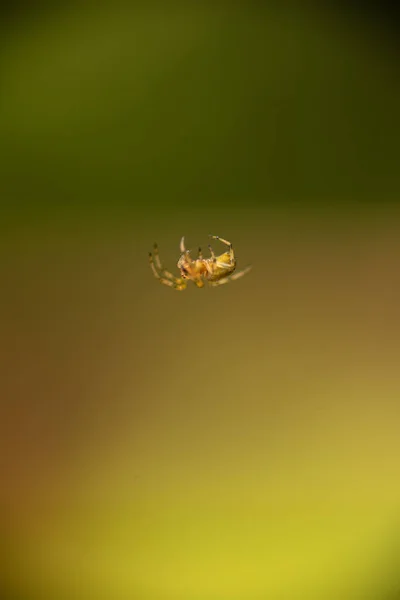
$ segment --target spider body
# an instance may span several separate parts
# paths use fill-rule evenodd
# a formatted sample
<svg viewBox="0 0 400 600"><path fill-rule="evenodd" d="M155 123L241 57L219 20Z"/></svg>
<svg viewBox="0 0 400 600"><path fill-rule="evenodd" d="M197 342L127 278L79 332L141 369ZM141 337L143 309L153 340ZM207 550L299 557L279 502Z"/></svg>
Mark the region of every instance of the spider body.
<svg viewBox="0 0 400 600"><path fill-rule="evenodd" d="M251 267L235 273L236 265L236 260L233 249L232 244L218 236L209 236L229 246L229 250L216 257L210 245L210 258L203 258L202 252L199 247L197 259L192 259L190 255L190 250L185 249L184 237L182 237L180 244L181 255L178 261L177 266L180 271L180 277L176 277L163 267L159 257L157 244L154 245L154 254L149 253L150 266L155 277L163 284L178 290L182 290L186 289L188 281L192 281L197 287L202 288L207 283L212 286L218 286L241 277L249 271Z"/></svg>

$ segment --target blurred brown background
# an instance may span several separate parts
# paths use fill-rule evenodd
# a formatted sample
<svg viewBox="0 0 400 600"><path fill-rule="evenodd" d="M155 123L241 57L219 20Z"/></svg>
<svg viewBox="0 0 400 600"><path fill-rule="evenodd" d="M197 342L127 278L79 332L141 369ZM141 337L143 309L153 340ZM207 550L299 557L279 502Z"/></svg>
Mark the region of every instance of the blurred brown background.
<svg viewBox="0 0 400 600"><path fill-rule="evenodd" d="M4 585L9 596L82 598L199 599L393 598L398 591L399 428L399 209L397 52L383 20L359 19L327 4L321 9L239 2L231 5L103 5L95 7L68 4L9 15L4 24L0 116L2 154L1 325L1 484ZM156 240L165 264L173 271L183 234L190 248L207 247L209 232L233 241L240 267L254 264L247 278L220 288L176 292L157 284L148 267L147 254Z"/></svg>

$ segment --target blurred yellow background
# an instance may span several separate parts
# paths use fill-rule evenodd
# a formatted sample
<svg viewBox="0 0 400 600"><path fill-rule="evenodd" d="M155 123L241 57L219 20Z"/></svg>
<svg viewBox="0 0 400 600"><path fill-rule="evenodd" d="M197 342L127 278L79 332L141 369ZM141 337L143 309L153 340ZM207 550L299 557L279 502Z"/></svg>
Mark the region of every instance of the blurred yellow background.
<svg viewBox="0 0 400 600"><path fill-rule="evenodd" d="M3 211L1 245L1 454L5 458L1 484L4 583L9 597L203 600L388 599L399 593L398 547L400 423L399 262L398 82L395 77L395 55L384 35L331 12L240 3L229 5L137 5L65 6L8 23L3 36L1 115ZM157 240L163 261L172 271L179 256L179 239L185 234L188 248L206 247L210 233L232 240L240 267L253 263L253 271L240 281L219 288L176 292L158 284L148 268L147 254Z"/></svg>

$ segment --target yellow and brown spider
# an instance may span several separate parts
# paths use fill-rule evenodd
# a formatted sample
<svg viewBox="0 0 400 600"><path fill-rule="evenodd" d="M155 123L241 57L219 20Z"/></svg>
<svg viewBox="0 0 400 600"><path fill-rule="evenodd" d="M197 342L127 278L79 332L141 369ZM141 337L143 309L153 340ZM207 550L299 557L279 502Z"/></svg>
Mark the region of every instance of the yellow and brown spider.
<svg viewBox="0 0 400 600"><path fill-rule="evenodd" d="M215 255L210 245L208 246L212 257L203 259L201 248L199 248L197 260L190 257L190 251L185 249L184 237L182 237L180 244L181 255L177 264L180 271L180 277L176 277L162 266L159 256L157 244L154 244L154 253L149 253L149 262L154 275L158 280L161 283L177 290L182 290L186 289L188 281L192 281L196 286L200 288L204 287L206 281L210 286L218 286L237 279L246 274L251 269L251 265L241 271L234 273L236 266L236 261L231 243L217 236L208 236L219 241L229 246L228 251L218 256Z"/></svg>

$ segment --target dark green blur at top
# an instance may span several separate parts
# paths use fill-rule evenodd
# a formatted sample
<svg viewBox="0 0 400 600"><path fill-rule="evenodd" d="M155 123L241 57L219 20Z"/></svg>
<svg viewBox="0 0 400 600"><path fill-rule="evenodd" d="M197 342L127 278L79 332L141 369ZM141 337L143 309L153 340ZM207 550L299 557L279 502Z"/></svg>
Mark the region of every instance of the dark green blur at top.
<svg viewBox="0 0 400 600"><path fill-rule="evenodd" d="M400 182L398 163L399 120L397 116L400 97L394 70L395 59L381 32L364 30L360 22L351 22L331 11L295 10L286 3L273 10L258 2L160 4L143 8L114 5L92 8L60 8L9 26L3 44L0 122L2 188L10 214L29 221L74 214L81 218L86 214L118 219L133 212L137 216L159 210L170 215L181 209L193 214L205 207L278 205L290 201L318 204L397 198Z"/></svg>

